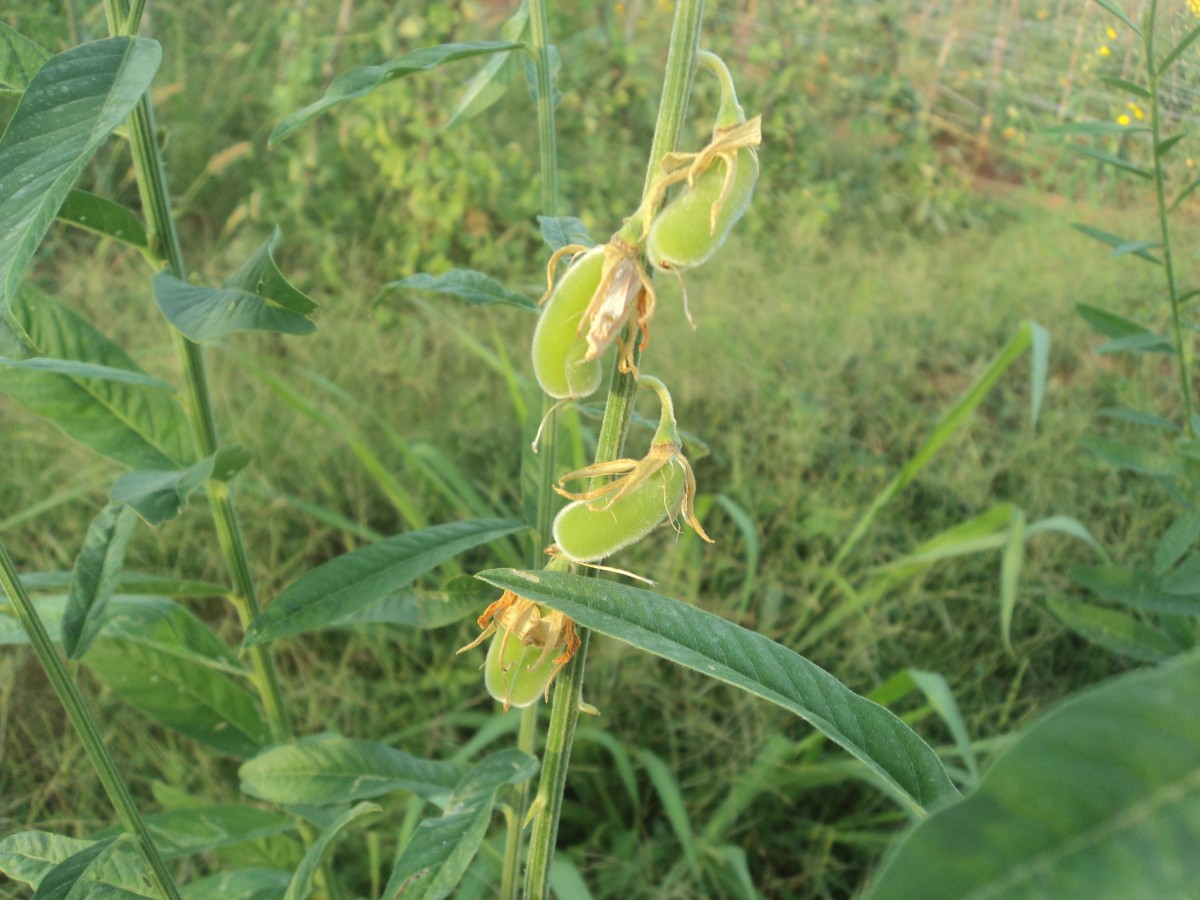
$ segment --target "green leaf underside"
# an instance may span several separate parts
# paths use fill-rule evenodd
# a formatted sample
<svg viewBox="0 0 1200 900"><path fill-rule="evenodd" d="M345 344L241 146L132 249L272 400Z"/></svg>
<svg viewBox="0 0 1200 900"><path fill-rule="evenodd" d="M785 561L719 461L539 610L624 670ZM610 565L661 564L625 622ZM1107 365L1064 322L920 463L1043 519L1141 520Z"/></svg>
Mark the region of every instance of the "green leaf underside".
<svg viewBox="0 0 1200 900"><path fill-rule="evenodd" d="M1076 304L1076 309L1080 316L1094 329L1106 337L1114 339L1126 338L1132 336L1153 335L1150 329L1143 325L1118 314L1086 304Z"/></svg>
<svg viewBox="0 0 1200 900"><path fill-rule="evenodd" d="M269 144L277 143L328 109L343 102L361 97L388 82L417 72L430 70L445 63L481 55L520 49L523 45L518 43L480 41L447 44L416 50L388 63L357 68L341 74L334 79L321 99L283 119L272 131L268 140Z"/></svg>
<svg viewBox="0 0 1200 900"><path fill-rule="evenodd" d="M176 329L193 341L204 342L242 331L263 331L305 336L316 330L315 324L304 315L286 307L273 304L263 297L239 288L212 288L193 285L164 271L156 275L153 280L156 301L163 314Z"/></svg>
<svg viewBox="0 0 1200 900"><path fill-rule="evenodd" d="M1047 606L1063 625L1082 637L1114 653L1147 662L1159 662L1176 654L1180 650L1166 635L1123 611L1066 598L1047 598Z"/></svg>
<svg viewBox="0 0 1200 900"><path fill-rule="evenodd" d="M64 650L70 659L79 659L86 651L100 631L108 604L115 592L135 520L130 510L117 504L110 504L90 523L83 547L75 564L62 623L62 641Z"/></svg>
<svg viewBox="0 0 1200 900"><path fill-rule="evenodd" d="M1200 689L1200 654L1192 653L1153 669L1121 676L1064 703L1032 723L993 764L974 793L916 825L901 842L864 896L869 900L915 897L1190 897L1200 881L1200 855L1193 851L1200 842L1200 714L1194 701Z"/></svg>
<svg viewBox="0 0 1200 900"><path fill-rule="evenodd" d="M1179 585L1190 594L1179 593L1168 590L1165 581L1149 573L1117 566L1085 566L1072 568L1069 575L1074 581L1104 599L1144 611L1182 614L1196 616L1200 615L1200 581L1189 580Z"/></svg>
<svg viewBox="0 0 1200 900"><path fill-rule="evenodd" d="M72 189L56 215L61 221L104 236L110 237L141 250L147 250L149 245L145 227L138 215L128 208L110 199L79 189Z"/></svg>
<svg viewBox="0 0 1200 900"><path fill-rule="evenodd" d="M494 55L465 85L462 96L449 118L443 126L443 130L449 130L462 123L481 114L505 96L511 86L514 74L518 71L516 59L512 54Z"/></svg>
<svg viewBox="0 0 1200 900"><path fill-rule="evenodd" d="M317 871L332 849L335 842L346 828L361 818L381 812L382 808L375 804L363 802L357 805L340 816L324 830L308 849L296 870L284 896L284 900L305 900L312 892Z"/></svg>
<svg viewBox="0 0 1200 900"><path fill-rule="evenodd" d="M519 784L531 778L539 767L536 759L514 748L493 753L475 766L456 786L442 817L422 821L397 860L383 894L384 899L401 895L406 898L430 900L450 896L474 858L486 834L498 789L509 784Z"/></svg>
<svg viewBox="0 0 1200 900"><path fill-rule="evenodd" d="M168 469L192 463L194 455L189 423L181 405L173 396L154 387L108 379L83 378L38 370L0 367L0 390L71 437L101 455L134 469ZM148 378L135 361L85 320L29 284L23 286L11 311L14 319L30 340L35 351L44 356L126 371Z"/></svg>
<svg viewBox="0 0 1200 900"><path fill-rule="evenodd" d="M238 445L228 445L183 471L143 471L128 473L117 479L110 492L110 502L128 505L150 525L159 525L177 516L182 510L188 496L210 479L226 481L249 462L249 453Z"/></svg>
<svg viewBox="0 0 1200 900"><path fill-rule="evenodd" d="M542 237L544 241L552 251L556 251L565 246L575 244L591 247L595 243L582 220L572 216L549 216L539 215L537 219Z"/></svg>
<svg viewBox="0 0 1200 900"><path fill-rule="evenodd" d="M41 66L51 57L51 53L4 22L0 22L0 88L18 92L24 91L30 81Z"/></svg>
<svg viewBox="0 0 1200 900"><path fill-rule="evenodd" d="M161 60L161 49L156 42L141 38L117 37L85 44L48 59L30 80L0 142L0 318L6 317L24 272L81 170L110 132L122 122L148 88Z"/></svg>
<svg viewBox="0 0 1200 900"><path fill-rule="evenodd" d="M368 741L348 739L337 735L318 735L291 743L274 746L242 764L239 770L242 791L256 798L283 805L329 806L378 797L395 791L404 790L436 804L444 805L463 776L463 770L455 764L422 759L385 745Z"/></svg>
<svg viewBox="0 0 1200 900"><path fill-rule="evenodd" d="M504 304L535 312L539 310L537 303L520 294L510 291L485 274L475 271L454 268L438 276L422 273L388 283L387 288L402 288L431 291L455 296L477 306Z"/></svg>
<svg viewBox="0 0 1200 900"><path fill-rule="evenodd" d="M327 628L354 629L368 625L385 624L425 630L440 628L481 612L496 597L491 589L481 585L471 590L408 590L386 596L368 605L353 611L330 623Z"/></svg>
<svg viewBox="0 0 1200 900"><path fill-rule="evenodd" d="M274 251L282 237L282 231L277 225L269 237L238 271L225 281L223 287L239 290L265 298L271 302L301 315L306 315L319 308L317 303L294 287L280 271L274 259Z"/></svg>
<svg viewBox="0 0 1200 900"><path fill-rule="evenodd" d="M141 573L124 570L118 575L116 591L123 594L186 598L198 598L222 596L228 592L227 588L214 583ZM61 592L68 589L72 574L66 571L25 573L20 576L23 586L31 593Z"/></svg>
<svg viewBox="0 0 1200 900"><path fill-rule="evenodd" d="M704 611L648 591L607 581L545 571L535 574L503 569L480 573L480 579L561 611L582 625L745 690L796 713L858 759L893 796L914 812L958 795L934 751L891 712L849 690L834 677L786 647Z"/></svg>
<svg viewBox="0 0 1200 900"><path fill-rule="evenodd" d="M353 551L319 566L285 588L262 614L250 623L244 644L250 646L325 627L408 586L413 580L461 552L523 529L523 523L510 520L472 520L432 527L399 535Z"/></svg>

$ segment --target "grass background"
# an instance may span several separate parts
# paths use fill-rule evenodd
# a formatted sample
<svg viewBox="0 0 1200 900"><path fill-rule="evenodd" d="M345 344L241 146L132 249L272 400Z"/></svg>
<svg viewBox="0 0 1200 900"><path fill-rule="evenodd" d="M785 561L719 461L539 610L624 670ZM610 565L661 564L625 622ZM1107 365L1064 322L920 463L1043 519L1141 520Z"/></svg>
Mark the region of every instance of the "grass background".
<svg viewBox="0 0 1200 900"><path fill-rule="evenodd" d="M1000 501L1038 517L1073 515L1120 561L1144 558L1168 521L1157 487L1105 467L1079 447L1081 435L1121 433L1097 411L1115 406L1175 414L1174 377L1167 361L1100 356L1072 304L1086 301L1155 324L1167 315L1150 267L1106 253L1068 226L1078 220L1140 237L1151 215L1128 185L1065 158L1037 129L1064 116L1111 116L1122 107L1096 81L1125 52L1090 12L1081 19L1061 4L1012 4L1007 38L1025 57L979 51L1006 23L990 4L749 3L710 11L711 46L730 60L749 111L764 110L763 176L753 208L719 256L687 280L696 331L688 329L674 284L664 284L645 368L671 385L681 426L706 441L712 453L694 461L711 549L665 529L616 560L679 596L778 639L815 613L812 591L853 522L1026 317L1046 325L1053 339L1047 399L1038 430L1028 427L1028 360L1020 361L933 465L887 509L848 565L852 580ZM240 478L239 507L263 598L323 560L415 523L393 500L399 490L427 523L519 509L520 422L513 395L529 403L528 315L380 291L386 281L453 265L477 267L534 296L542 275L532 114L523 85L474 123L440 132L472 64L391 86L268 152L264 135L279 117L314 98L332 73L443 40L494 37L505 3L322 3L154 6L152 24L167 53L156 96L188 262L203 279L220 280L279 222L283 270L322 303L316 335L302 339L237 336L209 354L223 437L250 448L255 462ZM587 698L601 709L577 742L559 846L597 897L688 897L732 894L729 866L688 863L686 845L740 847L764 896L843 897L855 890L902 818L788 714L602 639L589 655ZM1028 544L1010 656L999 641L998 553L945 563L902 585L807 652L854 689L866 693L907 667L945 675L981 748L1063 696L1128 665L1065 632L1041 601L1075 593L1066 570L1093 557L1082 543L1041 535ZM429 633L380 628L287 640L278 648L286 691L300 734L334 730L443 759L517 724L488 699L472 661L452 655L475 631L467 622ZM564 206L603 236L636 204L660 78L670 4L646 2L559 9L552 24L562 56L560 123ZM82 836L108 820L107 806L30 653L0 653L0 835L32 826ZM116 472L4 398L0 533L23 570L67 570ZM154 316L145 265L121 247L56 227L31 277L127 347L156 375L176 377L168 335ZM86 678L116 754L148 808L184 804L184 795L237 800L236 767L150 725ZM137 530L128 566L222 581L222 563L201 502L158 531ZM43 3L5 19L56 50L103 31L92 7ZM116 142L87 173L93 189L136 202L126 151ZM1067 91L1019 65L1057 34ZM338 424L334 430L298 413L265 384L262 372L284 380ZM296 847L278 839L228 853L222 863L285 861ZM910 696L897 705L929 740L950 742L938 720ZM597 424L583 417L567 444L565 464L584 462ZM379 864L348 840L337 860L367 883ZM396 486L391 499L346 438L369 446ZM701 143L715 94L700 86L688 141ZM371 828L387 865L404 808ZM215 598L195 607L233 642L237 626ZM484 550L459 560L467 573L497 562ZM746 511L755 532L750 542L723 502ZM929 61L959 29L940 70ZM1189 80L1173 96L1186 117ZM463 481L449 491L431 473Z"/></svg>

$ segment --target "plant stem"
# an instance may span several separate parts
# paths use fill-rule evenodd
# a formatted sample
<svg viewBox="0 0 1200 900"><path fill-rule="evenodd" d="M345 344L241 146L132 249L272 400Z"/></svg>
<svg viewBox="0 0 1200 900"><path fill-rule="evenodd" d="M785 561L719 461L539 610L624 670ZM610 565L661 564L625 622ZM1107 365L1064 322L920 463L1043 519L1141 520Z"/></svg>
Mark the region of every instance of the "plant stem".
<svg viewBox="0 0 1200 900"><path fill-rule="evenodd" d="M558 181L551 64L546 0L529 0L531 37L537 81L537 105L540 164L542 214L548 216L557 216L558 196Z"/></svg>
<svg viewBox="0 0 1200 900"><path fill-rule="evenodd" d="M9 597L30 639L30 643L80 739L92 765L123 827L133 838L137 850L146 865L155 888L165 900L179 900L179 895L173 879L157 850L127 786L106 747L95 720L55 648L34 606L20 581L17 571L4 545L0 542L0 583Z"/></svg>
<svg viewBox="0 0 1200 900"><path fill-rule="evenodd" d="M541 807L534 819L526 869L525 900L542 900L549 897L550 875L575 729L580 711L586 659L591 633L579 628L580 648L557 678L536 802ZM705 0L677 0L663 88L643 193L647 194L658 173L662 157L676 149L686 112L694 71ZM615 360L595 457L597 463L615 460L622 451L634 406L638 383L632 374L620 372Z"/></svg>
<svg viewBox="0 0 1200 900"><path fill-rule="evenodd" d="M1189 350L1185 344L1177 283L1174 264L1166 198L1163 160L1159 150L1161 139L1160 96L1160 76L1154 59L1154 37L1156 22L1157 0L1152 0L1145 25L1145 65L1149 84L1152 152L1154 163L1154 180L1164 266L1172 314L1172 326L1182 398L1184 403L1184 428L1188 438L1195 439L1196 432L1194 425Z"/></svg>
<svg viewBox="0 0 1200 900"><path fill-rule="evenodd" d="M163 163L159 150L153 108L147 93L140 100L129 118L129 142L152 251L165 262L174 276L186 280L187 274L171 208ZM247 553L227 484L210 481L205 485L218 538L234 588L230 596L244 630L260 611ZM172 337L185 381L187 411L198 458L213 455L220 446L201 347L173 328ZM291 736L291 729L270 649L264 645L248 649L253 675L273 739L280 742ZM130 16L124 0L104 0L111 33L118 34Z"/></svg>

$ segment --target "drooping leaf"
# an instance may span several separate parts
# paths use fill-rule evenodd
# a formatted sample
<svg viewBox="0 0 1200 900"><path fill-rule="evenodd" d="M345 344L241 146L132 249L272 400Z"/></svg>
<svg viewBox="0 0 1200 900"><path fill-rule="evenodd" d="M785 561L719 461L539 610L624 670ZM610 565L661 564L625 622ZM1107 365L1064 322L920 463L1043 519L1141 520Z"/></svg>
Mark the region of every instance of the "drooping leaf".
<svg viewBox="0 0 1200 900"><path fill-rule="evenodd" d="M1050 597L1046 602L1049 609L1064 626L1089 641L1103 647L1113 653L1146 662L1160 662L1178 653L1180 648L1163 633L1126 612L1072 599Z"/></svg>
<svg viewBox="0 0 1200 900"><path fill-rule="evenodd" d="M508 305L535 312L539 309L537 304L523 295L510 291L483 273L455 268L437 276L421 273L388 283L386 287L393 289L406 289L427 290L455 296L477 306L485 306L498 303Z"/></svg>
<svg viewBox="0 0 1200 900"><path fill-rule="evenodd" d="M450 895L466 872L486 834L497 791L506 784L520 784L533 776L539 766L536 759L514 748L493 753L471 769L456 786L442 816L422 822L397 860L383 893L385 900L403 895L406 900L439 900Z"/></svg>
<svg viewBox="0 0 1200 900"><path fill-rule="evenodd" d="M114 484L110 493L110 502L128 505L150 525L156 526L179 515L189 495L209 480L226 481L243 468L251 460L248 451L236 444L226 446L184 470L164 471L137 471L120 476Z"/></svg>
<svg viewBox="0 0 1200 900"><path fill-rule="evenodd" d="M361 818L381 812L382 808L375 804L364 802L357 805L340 816L324 830L308 849L296 870L284 896L284 900L307 900L313 889L316 873L342 832L350 825Z"/></svg>
<svg viewBox="0 0 1200 900"><path fill-rule="evenodd" d="M77 377L59 372L0 367L0 389L26 408L44 418L72 438L100 454L133 469L165 469L189 464L195 459L189 423L182 407L174 397L154 386L107 378ZM29 338L33 351L43 356L126 371L142 377L148 377L133 359L78 315L27 283L21 290L11 311L15 322Z"/></svg>
<svg viewBox="0 0 1200 900"><path fill-rule="evenodd" d="M388 63L357 68L343 73L334 79L321 99L286 117L272 131L267 142L273 146L328 109L343 102L361 97L388 82L417 72L430 70L442 64L471 57L520 49L523 45L511 42L490 42L481 41L445 44L416 50Z"/></svg>
<svg viewBox="0 0 1200 900"><path fill-rule="evenodd" d="M32 76L0 142L0 318L6 318L26 268L80 172L109 133L121 123L148 88L162 58L158 43L144 38L116 37L84 44L50 58Z"/></svg>
<svg viewBox="0 0 1200 900"><path fill-rule="evenodd" d="M1079 223L1073 223L1071 227L1085 235L1115 248L1129 243L1129 241L1109 232ZM1146 251L1135 251L1133 255L1151 262L1162 265L1162 260ZM1077 304L1078 309L1086 304Z"/></svg>
<svg viewBox="0 0 1200 900"><path fill-rule="evenodd" d="M60 220L104 236L110 237L143 251L148 249L148 240L144 224L138 215L128 208L110 199L79 189L72 189L56 215Z"/></svg>
<svg viewBox="0 0 1200 900"><path fill-rule="evenodd" d="M80 659L99 633L109 602L116 590L120 573L123 567L126 548L136 519L131 510L119 504L109 504L90 524L83 547L75 563L62 625L62 641L64 650L70 659Z"/></svg>
<svg viewBox="0 0 1200 900"><path fill-rule="evenodd" d="M914 813L957 794L935 752L890 711L852 692L831 675L784 646L702 610L648 591L611 582L554 572L527 573L514 570L490 570L477 576L485 581L561 611L581 625L740 688L779 705L800 716L857 758L888 792Z"/></svg>
<svg viewBox="0 0 1200 900"><path fill-rule="evenodd" d="M340 556L312 570L285 588L262 614L249 624L243 646L251 646L324 627L408 586L413 580L461 552L518 531L525 527L522 523L510 520L473 520L432 527L399 535Z"/></svg>
<svg viewBox="0 0 1200 900"><path fill-rule="evenodd" d="M544 241L552 251L556 251L565 246L576 244L590 247L595 243L583 222L579 218L572 216L549 216L539 215L537 219L542 237Z"/></svg>
<svg viewBox="0 0 1200 900"><path fill-rule="evenodd" d="M51 57L51 53L4 22L0 22L0 90L23 92L39 68Z"/></svg>
<svg viewBox="0 0 1200 900"><path fill-rule="evenodd" d="M286 307L272 303L266 297L235 287L212 288L193 285L164 271L154 277L153 284L156 301L162 313L177 330L195 342L210 341L234 333L245 331L263 331L305 336L316 330L315 324L304 315Z"/></svg>
<svg viewBox="0 0 1200 900"><path fill-rule="evenodd" d="M181 889L182 900L281 900L291 881L292 874L278 869L260 868L248 868L220 872L189 883Z"/></svg>
<svg viewBox="0 0 1200 900"><path fill-rule="evenodd" d="M1200 688L1200 653L1191 653L1155 668L1123 675L1062 703L1026 728L984 775L977 790L908 830L863 896L867 900L920 897L1178 897L1191 895L1200 879L1200 855L1190 851L1200 843L1200 714L1194 701Z"/></svg>
<svg viewBox="0 0 1200 900"><path fill-rule="evenodd" d="M382 744L332 735L319 735L291 743L274 746L242 764L239 770L242 791L254 797L281 805L329 806L377 797L399 790L405 790L431 802L444 804L463 775L462 769L454 764L421 759Z"/></svg>
<svg viewBox="0 0 1200 900"><path fill-rule="evenodd" d="M1127 242L1114 248L1110 254L1110 258L1119 258L1128 254L1141 252L1156 248L1161 246L1161 242L1153 240L1136 240Z"/></svg>
<svg viewBox="0 0 1200 900"><path fill-rule="evenodd" d="M1200 589L1191 597L1165 590L1162 580L1149 573L1122 566L1081 566L1069 570L1072 580L1103 598L1143 611L1200 615Z"/></svg>
<svg viewBox="0 0 1200 900"><path fill-rule="evenodd" d="M1141 29L1111 0L1096 0L1097 3L1117 18L1136 34L1141 36Z"/></svg>

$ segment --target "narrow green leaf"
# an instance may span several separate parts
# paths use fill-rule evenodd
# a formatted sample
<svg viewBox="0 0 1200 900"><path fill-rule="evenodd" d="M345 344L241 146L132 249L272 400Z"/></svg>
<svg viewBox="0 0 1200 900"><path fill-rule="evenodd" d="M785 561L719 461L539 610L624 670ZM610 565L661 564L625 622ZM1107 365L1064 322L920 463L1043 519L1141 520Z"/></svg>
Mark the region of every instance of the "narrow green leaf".
<svg viewBox="0 0 1200 900"><path fill-rule="evenodd" d="M116 591L122 594L147 595L181 598L199 598L223 596L230 589L214 583L134 572L124 570L118 574ZM64 571L52 572L26 573L21 575L22 584L30 593L66 591L69 587L72 573Z"/></svg>
<svg viewBox="0 0 1200 900"><path fill-rule="evenodd" d="M1200 555L1193 554L1188 556L1173 570L1163 576L1159 586L1168 594L1192 597L1200 597ZM1200 613L1200 607L1196 608Z"/></svg>
<svg viewBox="0 0 1200 900"><path fill-rule="evenodd" d="M0 88L16 92L23 92L39 68L51 57L51 53L4 22L0 22Z"/></svg>
<svg viewBox="0 0 1200 900"><path fill-rule="evenodd" d="M275 869L263 868L248 868L221 872L189 883L181 889L182 900L279 900L287 890L292 878L291 873Z"/></svg>
<svg viewBox="0 0 1200 900"><path fill-rule="evenodd" d="M700 874L700 859L691 822L681 789L671 770L663 760L648 750L639 750L638 756L663 806L663 810L681 848L688 869L694 874Z"/></svg>
<svg viewBox="0 0 1200 900"><path fill-rule="evenodd" d="M92 841L71 838L43 831L31 830L16 832L0 839L0 872L12 880L36 888L42 880L55 866L92 845Z"/></svg>
<svg viewBox="0 0 1200 900"><path fill-rule="evenodd" d="M187 415L176 398L154 386L108 378L78 377L57 372L0 367L0 389L26 408L45 419L71 437L101 455L134 469L165 469L190 464L195 458ZM35 352L47 357L131 372L136 376L148 377L131 357L79 316L27 283L22 288L11 311L16 324L27 334Z"/></svg>
<svg viewBox="0 0 1200 900"><path fill-rule="evenodd" d="M1130 335L1102 343L1094 348L1096 354L1104 354L1122 352L1145 352L1173 354L1175 350L1174 346L1166 336L1148 332L1143 334Z"/></svg>
<svg viewBox="0 0 1200 900"><path fill-rule="evenodd" d="M112 238L143 251L148 249L148 240L144 224L138 215L128 208L110 199L79 189L71 189L57 214L60 220L95 233Z"/></svg>
<svg viewBox="0 0 1200 900"><path fill-rule="evenodd" d="M506 785L524 783L536 773L538 766L536 759L514 748L491 754L469 771L455 787L442 816L422 822L397 860L382 896L387 900L401 895L414 900L440 900L454 891L473 860L486 833L498 789Z"/></svg>
<svg viewBox="0 0 1200 900"><path fill-rule="evenodd" d="M81 45L49 59L33 74L0 142L0 318L6 318L25 270L78 175L102 142L125 118L149 86L161 59L161 49L156 42L142 38L116 37Z"/></svg>
<svg viewBox="0 0 1200 900"><path fill-rule="evenodd" d="M1086 449L1108 464L1118 468L1153 476L1172 475L1177 472L1177 465L1172 461L1151 450L1142 447L1132 446L1116 440L1096 437L1084 437L1081 442Z"/></svg>
<svg viewBox="0 0 1200 900"><path fill-rule="evenodd" d="M446 589L438 591L411 589L387 596L331 622L327 627L341 629L354 629L369 625L387 624L425 630L440 628L481 612L495 597L494 592L475 581L464 577L465 585L455 579Z"/></svg>
<svg viewBox="0 0 1200 900"><path fill-rule="evenodd" d="M400 789L434 803L444 804L464 774L462 768L449 763L421 759L382 744L325 734L271 747L241 765L239 772L242 791L256 798L282 805L330 806L378 797Z"/></svg>
<svg viewBox="0 0 1200 900"><path fill-rule="evenodd" d="M131 507L148 525L157 526L179 515L188 497L208 480L227 481L250 461L249 453L239 445L228 445L184 470L131 472L121 476L114 483L110 493L110 501Z"/></svg>
<svg viewBox="0 0 1200 900"><path fill-rule="evenodd" d="M1041 130L1039 134L1047 136L1096 135L1105 135L1119 133L1150 132L1151 128L1143 126L1130 126L1122 125L1116 122L1078 122L1058 124Z"/></svg>
<svg viewBox="0 0 1200 900"><path fill-rule="evenodd" d="M1141 36L1142 32L1126 14L1110 0L1095 0L1099 5L1116 17L1128 27L1136 34Z"/></svg>
<svg viewBox="0 0 1200 900"><path fill-rule="evenodd" d="M1105 76L1100 80L1108 85L1132 94L1142 99L1150 100L1152 95L1148 89L1134 82L1117 77Z"/></svg>
<svg viewBox="0 0 1200 900"><path fill-rule="evenodd" d="M460 99L442 130L448 130L480 114L489 108L507 93L519 65L516 55L509 53L493 55L485 64L467 83ZM528 0L522 0L517 9L501 28L501 35L506 41L519 42L527 29L529 16Z"/></svg>
<svg viewBox="0 0 1200 900"><path fill-rule="evenodd" d="M251 646L321 628L408 586L413 580L461 552L523 529L523 523L509 520L474 520L437 526L396 536L338 557L312 570L285 588L262 614L249 624L243 646Z"/></svg>
<svg viewBox="0 0 1200 900"><path fill-rule="evenodd" d="M1119 566L1086 566L1072 568L1069 573L1072 580L1103 598L1143 611L1192 615L1200 615L1200 596L1188 597L1169 592L1163 586L1161 580L1146 572Z"/></svg>
<svg viewBox="0 0 1200 900"><path fill-rule="evenodd" d="M1193 29L1182 39L1177 44L1164 58L1159 65L1158 72L1160 77L1200 36L1200 25Z"/></svg>
<svg viewBox="0 0 1200 900"><path fill-rule="evenodd" d="M173 393L177 390L167 383L140 372L83 362L45 357L35 357L17 360L0 357L0 367L31 371L43 374L61 375L73 379L87 379L119 382Z"/></svg>
<svg viewBox="0 0 1200 900"><path fill-rule="evenodd" d="M475 271L454 268L438 276L421 273L402 279L390 282L385 286L389 289L405 289L426 290L455 296L477 306L485 306L498 303L512 306L535 312L539 309L537 304L523 295L508 290L485 274Z"/></svg>
<svg viewBox="0 0 1200 900"><path fill-rule="evenodd" d="M1099 410L1097 414L1104 418L1127 423L1147 428L1153 428L1175 433L1180 431L1179 425L1163 417L1141 411L1116 408L1104 408Z"/></svg>
<svg viewBox="0 0 1200 900"><path fill-rule="evenodd" d="M1115 248L1124 245L1129 241L1114 234L1080 223L1072 223L1071 227L1085 235ZM1151 262L1162 265L1162 261L1146 251L1134 251L1133 255ZM1083 307L1087 304L1077 304L1076 309ZM1094 307L1087 307L1093 310Z"/></svg>
<svg viewBox="0 0 1200 900"><path fill-rule="evenodd" d="M190 339L197 342L211 341L229 334L244 331L263 331L297 335L309 334L316 330L315 324L304 315L285 307L273 304L262 296L237 288L212 288L193 285L164 271L154 277L153 284L156 301L163 314L174 327Z"/></svg>
<svg viewBox="0 0 1200 900"><path fill-rule="evenodd" d="M1001 559L999 596L1000 602L1000 617L1002 642L1011 655L1016 655L1011 642L1011 626L1017 598L1020 576L1023 566L1026 519L1023 511L1014 507L1007 540Z"/></svg>
<svg viewBox="0 0 1200 900"><path fill-rule="evenodd" d="M1094 329L1107 337L1115 339L1141 335L1154 334L1147 327L1116 313L1101 309L1087 304L1077 303L1076 309L1080 316Z"/></svg>
<svg viewBox="0 0 1200 900"><path fill-rule="evenodd" d="M363 96L385 83L417 72L430 70L445 63L481 55L504 52L522 48L522 44L511 42L480 42L454 43L419 49L388 63L357 68L343 73L334 79L321 99L283 119L272 131L268 140L269 145L276 144L328 109L343 102Z"/></svg>
<svg viewBox="0 0 1200 900"><path fill-rule="evenodd" d="M1161 246L1160 242L1152 240L1137 240L1124 243L1118 246L1109 254L1110 258L1116 258L1133 253L1137 253Z"/></svg>
<svg viewBox="0 0 1200 900"><path fill-rule="evenodd" d="M1154 558L1154 574L1161 577L1181 559L1200 537L1200 512L1190 511L1179 516L1164 533L1156 546Z"/></svg>
<svg viewBox="0 0 1200 900"><path fill-rule="evenodd" d="M972 743L960 709L950 686L945 678L940 673L909 669L907 675L924 695L947 726L956 744L960 750L969 775L972 786L978 782L979 770Z"/></svg>
<svg viewBox="0 0 1200 900"><path fill-rule="evenodd" d="M1165 157L1167 153L1185 137L1187 133L1181 133L1162 140L1156 147L1155 152L1160 158Z"/></svg>
<svg viewBox="0 0 1200 900"><path fill-rule="evenodd" d="M296 870L284 896L284 900L306 900L313 890L316 873L342 832L351 824L364 817L382 812L382 808L376 804L363 802L357 805L336 819L312 844L308 849Z"/></svg>
<svg viewBox="0 0 1200 900"><path fill-rule="evenodd" d="M1179 206L1180 203L1194 192L1200 185L1200 177L1190 183L1175 199L1168 208L1169 213Z"/></svg>
<svg viewBox="0 0 1200 900"><path fill-rule="evenodd" d="M1146 662L1160 662L1176 654L1179 649L1169 637L1126 612L1072 599L1051 597L1046 600L1047 606L1065 627L1089 641L1115 654Z"/></svg>
<svg viewBox="0 0 1200 900"><path fill-rule="evenodd" d="M1069 144L1068 148L1074 152L1148 180L1153 179L1153 173L1123 158L1107 152L1083 145Z"/></svg>
<svg viewBox="0 0 1200 900"><path fill-rule="evenodd" d="M797 714L856 757L901 804L918 814L926 807L957 795L938 757L926 743L889 711L853 693L828 673L784 646L704 611L648 591L606 581L546 571L535 574L512 570L490 570L477 576L487 582L560 610L579 624L752 693Z"/></svg>
<svg viewBox="0 0 1200 900"><path fill-rule="evenodd" d="M1036 429L1044 399L1049 369L1050 339L1049 331L1037 323L1029 321L1031 344L1031 361L1030 378L1031 388L1030 411L1030 427Z"/></svg>
<svg viewBox="0 0 1200 900"><path fill-rule="evenodd" d="M1181 897L1190 895L1200 881L1200 855L1189 851L1200 843L1200 715L1194 702L1200 687L1200 654L1192 653L1152 669L1122 675L1061 704L1028 726L986 772L977 791L920 822L901 839L864 895L865 900L924 897Z"/></svg>
<svg viewBox="0 0 1200 900"><path fill-rule="evenodd" d="M129 509L119 504L109 504L90 524L82 550L75 563L62 628L62 641L64 650L70 659L80 659L99 633L109 602L116 590L128 543L136 518Z"/></svg>
<svg viewBox="0 0 1200 900"><path fill-rule="evenodd" d="M1069 536L1084 542L1103 555L1103 548L1083 523L1073 517L1058 515L1042 519L1028 526L1026 530L1026 538L1042 533L1053 532Z"/></svg>
<svg viewBox="0 0 1200 900"><path fill-rule="evenodd" d="M94 866L98 867L105 862L114 846L122 838L116 837L97 841L61 861L46 873L39 883L32 900L64 900L71 896L81 897L86 896L88 882L93 880L87 877ZM77 884L84 887L84 891L76 891Z"/></svg>
<svg viewBox="0 0 1200 900"><path fill-rule="evenodd" d="M552 251L556 251L565 246L576 244L591 247L595 243L583 222L579 218L572 216L549 216L539 215L537 219L543 240Z"/></svg>
<svg viewBox="0 0 1200 900"><path fill-rule="evenodd" d="M276 226L271 235L238 271L225 281L223 287L239 290L264 298L272 303L303 316L310 314L318 308L317 303L294 287L280 271L274 258L274 251L282 237L281 227Z"/></svg>

